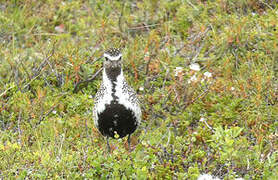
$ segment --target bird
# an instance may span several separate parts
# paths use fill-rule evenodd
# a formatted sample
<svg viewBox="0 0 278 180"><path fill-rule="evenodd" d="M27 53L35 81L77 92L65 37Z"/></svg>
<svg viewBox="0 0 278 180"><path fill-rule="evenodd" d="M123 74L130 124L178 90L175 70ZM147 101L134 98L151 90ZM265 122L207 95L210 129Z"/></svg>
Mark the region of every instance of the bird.
<svg viewBox="0 0 278 180"><path fill-rule="evenodd" d="M111 48L107 50L103 53L104 60L103 64L102 81L100 87L97 92L95 96L93 114L94 124L101 134L106 137L106 142L109 153L110 151L109 138L122 138L128 135L128 147L130 152L130 138L131 134L135 132L141 121L141 117L142 115L139 101L135 92L133 88L129 86L124 76L123 69L122 58L122 54L120 50L116 48Z"/></svg>

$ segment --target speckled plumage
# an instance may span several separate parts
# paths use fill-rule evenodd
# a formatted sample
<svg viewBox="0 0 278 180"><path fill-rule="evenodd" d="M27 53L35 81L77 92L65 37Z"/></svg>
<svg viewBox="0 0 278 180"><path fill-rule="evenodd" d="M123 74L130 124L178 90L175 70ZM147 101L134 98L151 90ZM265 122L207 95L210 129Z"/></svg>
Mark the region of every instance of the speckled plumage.
<svg viewBox="0 0 278 180"><path fill-rule="evenodd" d="M109 56L116 57L120 54L121 54L120 50L116 48L111 48L107 50L106 50L104 54L111 55Z"/></svg>
<svg viewBox="0 0 278 180"><path fill-rule="evenodd" d="M129 86L124 77L121 62L121 52L117 49L110 49L104 53L105 60L103 64L104 68L102 76L102 82L100 88L97 93L95 97L95 103L93 111L94 123L103 136L114 138L117 133L121 137L132 134L134 132L141 121L141 111L138 99L137 99L135 91Z"/></svg>

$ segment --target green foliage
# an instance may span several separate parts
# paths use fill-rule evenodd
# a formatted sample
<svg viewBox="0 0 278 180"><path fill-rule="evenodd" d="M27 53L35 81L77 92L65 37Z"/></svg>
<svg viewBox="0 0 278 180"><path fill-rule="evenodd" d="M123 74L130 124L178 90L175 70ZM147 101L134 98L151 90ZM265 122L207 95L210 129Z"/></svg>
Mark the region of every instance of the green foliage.
<svg viewBox="0 0 278 180"><path fill-rule="evenodd" d="M0 2L0 162L0 179L128 179L197 179L199 174L206 173L229 179L240 177L247 179L275 179L278 174L278 153L277 134L278 120L277 91L278 60L277 2L267 0L248 0L184 1L180 0L130 1L53 1L16 0ZM126 138L110 140L112 153L107 153L105 140L93 125L92 112L95 94L100 85L101 75L87 83L80 84L76 94L73 91L77 84L91 78L101 68L102 60L92 63L100 57L105 49L112 46L122 48L124 60L124 68L127 80L135 89L142 104L143 112L143 121L139 129L132 136L132 151L128 152ZM200 71L189 68L194 62L200 65ZM212 75L207 77L206 72Z"/></svg>

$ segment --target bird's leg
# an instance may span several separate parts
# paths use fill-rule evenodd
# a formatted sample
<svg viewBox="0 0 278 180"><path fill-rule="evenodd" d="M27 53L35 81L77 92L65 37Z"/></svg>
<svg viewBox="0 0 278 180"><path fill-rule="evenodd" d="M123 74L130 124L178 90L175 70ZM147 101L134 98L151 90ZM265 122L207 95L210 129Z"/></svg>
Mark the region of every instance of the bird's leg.
<svg viewBox="0 0 278 180"><path fill-rule="evenodd" d="M128 136L127 142L128 140L128 144L129 152L131 152L131 148L130 144L131 142L130 137L130 133Z"/></svg>
<svg viewBox="0 0 278 180"><path fill-rule="evenodd" d="M111 149L110 148L109 141L109 137L108 136L106 137L107 145L108 153L110 153Z"/></svg>

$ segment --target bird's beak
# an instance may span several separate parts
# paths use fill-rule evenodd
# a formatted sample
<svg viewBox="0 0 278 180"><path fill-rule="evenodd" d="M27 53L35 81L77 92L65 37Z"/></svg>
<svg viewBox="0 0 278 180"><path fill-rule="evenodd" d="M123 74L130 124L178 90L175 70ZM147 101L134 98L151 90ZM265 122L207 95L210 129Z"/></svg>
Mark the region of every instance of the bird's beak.
<svg viewBox="0 0 278 180"><path fill-rule="evenodd" d="M120 67L120 61L112 61L112 68L116 68Z"/></svg>

